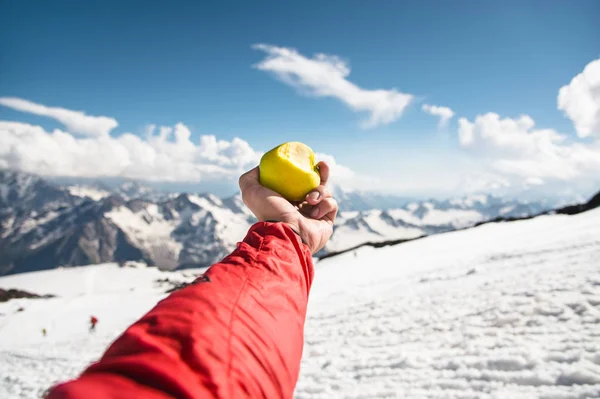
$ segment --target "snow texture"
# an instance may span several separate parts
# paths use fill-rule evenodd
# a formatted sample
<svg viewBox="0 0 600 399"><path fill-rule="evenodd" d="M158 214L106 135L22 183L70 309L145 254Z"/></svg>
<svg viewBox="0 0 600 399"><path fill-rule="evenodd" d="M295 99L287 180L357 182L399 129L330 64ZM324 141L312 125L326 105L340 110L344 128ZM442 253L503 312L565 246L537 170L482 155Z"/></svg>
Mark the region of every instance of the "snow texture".
<svg viewBox="0 0 600 399"><path fill-rule="evenodd" d="M396 246L377 249L366 247L317 263L305 330L304 357L295 396L299 398L510 398L578 399L600 398L600 208L574 216L552 215L519 222L488 224L472 229L433 236ZM122 268L109 264L0 277L0 287L24 289L34 293L60 295L51 299L19 299L0 304L0 398L37 398L53 383L76 376L87 364L98 358L110 342L165 295L168 286L155 280L190 281L200 270L160 272L154 268ZM92 313L100 319L95 334L88 333L88 319ZM46 338L41 334L42 327L48 330Z"/></svg>
<svg viewBox="0 0 600 399"><path fill-rule="evenodd" d="M96 201L100 200L111 195L111 192L93 187L86 186L80 185L73 185L75 186L70 186L66 188L69 193L74 196L79 197L85 198L89 198Z"/></svg>
<svg viewBox="0 0 600 399"><path fill-rule="evenodd" d="M600 208L577 216L545 216L527 221L486 225L473 229L435 236L393 247L375 249L367 247L319 262L309 306L302 370L296 393L299 398L599 398L600 392Z"/></svg>
<svg viewBox="0 0 600 399"><path fill-rule="evenodd" d="M0 304L0 398L39 398L48 387L65 379L75 377L87 365L99 357L112 341L129 325L154 306L171 286L156 281L167 279L174 281L189 281L202 271L192 269L176 273L162 272L155 268L142 269L119 267L115 264L60 269L15 275L0 278L0 286L22 289L41 294L54 294L58 297L45 300L19 299ZM88 332L90 315L96 316L99 320L96 332ZM42 328L47 329L47 336L43 337Z"/></svg>

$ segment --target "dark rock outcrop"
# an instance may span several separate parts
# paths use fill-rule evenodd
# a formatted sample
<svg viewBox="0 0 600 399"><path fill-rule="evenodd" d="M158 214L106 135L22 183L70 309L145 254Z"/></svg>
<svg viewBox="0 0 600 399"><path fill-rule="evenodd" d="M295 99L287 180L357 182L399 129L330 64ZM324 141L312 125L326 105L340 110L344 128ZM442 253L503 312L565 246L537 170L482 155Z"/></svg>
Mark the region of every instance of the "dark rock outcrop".
<svg viewBox="0 0 600 399"><path fill-rule="evenodd" d="M4 289L0 288L0 302L6 302L12 299L29 298L39 299L40 298L51 298L56 296L48 294L42 295L34 294L23 290L15 289Z"/></svg>

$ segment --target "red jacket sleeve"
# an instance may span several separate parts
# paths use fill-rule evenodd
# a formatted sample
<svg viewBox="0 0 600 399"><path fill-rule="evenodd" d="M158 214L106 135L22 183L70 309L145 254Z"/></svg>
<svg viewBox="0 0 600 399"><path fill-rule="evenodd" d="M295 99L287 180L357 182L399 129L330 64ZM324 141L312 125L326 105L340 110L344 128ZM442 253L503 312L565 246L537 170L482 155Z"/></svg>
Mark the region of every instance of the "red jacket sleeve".
<svg viewBox="0 0 600 399"><path fill-rule="evenodd" d="M289 227L282 223L261 222L254 225L234 252L221 262L210 267L205 275L191 285L176 292L160 302L113 343L100 360L91 366L76 380L59 385L51 390L48 397L52 399L75 398L97 399L120 398L291 398L298 378L303 345L303 331L308 297L313 275L312 259L309 249Z"/></svg>

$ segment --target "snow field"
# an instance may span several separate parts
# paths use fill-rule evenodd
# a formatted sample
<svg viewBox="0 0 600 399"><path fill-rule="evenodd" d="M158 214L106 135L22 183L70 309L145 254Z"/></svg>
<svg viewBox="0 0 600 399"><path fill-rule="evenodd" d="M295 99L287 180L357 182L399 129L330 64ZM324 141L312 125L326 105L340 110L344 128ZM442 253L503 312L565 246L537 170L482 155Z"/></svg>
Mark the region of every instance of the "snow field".
<svg viewBox="0 0 600 399"><path fill-rule="evenodd" d="M483 225L477 228L433 236L397 246L377 249L367 247L318 262L309 303L302 368L296 391L296 398L538 398L550 399L600 398L600 209L574 216L545 216L518 222ZM155 282L160 279L189 280L202 271L160 272L154 268L121 268L111 264L23 274L0 278L0 287L24 289L39 294L56 294L60 297L45 300L19 299L0 304L0 398L37 398L53 383L75 377L86 365L95 360L122 331L165 296L169 285ZM88 332L89 316L98 316L97 332ZM40 331L43 327L49 331L45 338Z"/></svg>
<svg viewBox="0 0 600 399"><path fill-rule="evenodd" d="M485 225L475 229L436 236L398 246L379 249L366 248L319 263L306 328L305 354L296 396L302 398L600 398L600 220L600 209L577 216L546 216L530 221Z"/></svg>
<svg viewBox="0 0 600 399"><path fill-rule="evenodd" d="M121 268L114 264L101 265L62 269L16 275L0 278L0 287L16 288L39 294L55 294L59 297L48 299L18 299L0 304L0 399L21 398L39 398L47 388L58 382L75 377L89 364L100 357L109 344L122 332L164 297L169 284L157 284L155 280L168 278L175 281L188 281L202 271L189 269L184 272L161 272L155 268ZM89 333L89 319L92 314L100 319L94 333ZM41 332L44 327L48 331L45 338Z"/></svg>

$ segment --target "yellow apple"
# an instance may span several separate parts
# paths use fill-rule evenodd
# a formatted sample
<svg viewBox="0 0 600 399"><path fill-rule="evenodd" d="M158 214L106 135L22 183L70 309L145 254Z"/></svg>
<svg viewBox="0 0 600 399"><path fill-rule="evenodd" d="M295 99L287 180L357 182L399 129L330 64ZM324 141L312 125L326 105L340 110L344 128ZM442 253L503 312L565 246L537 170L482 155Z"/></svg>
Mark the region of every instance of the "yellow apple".
<svg viewBox="0 0 600 399"><path fill-rule="evenodd" d="M314 153L310 147L300 142L287 142L276 147L264 154L259 164L260 184L278 193L290 201L297 201L304 200L306 195L320 184L320 176L318 168L315 163L315 157Z"/></svg>

